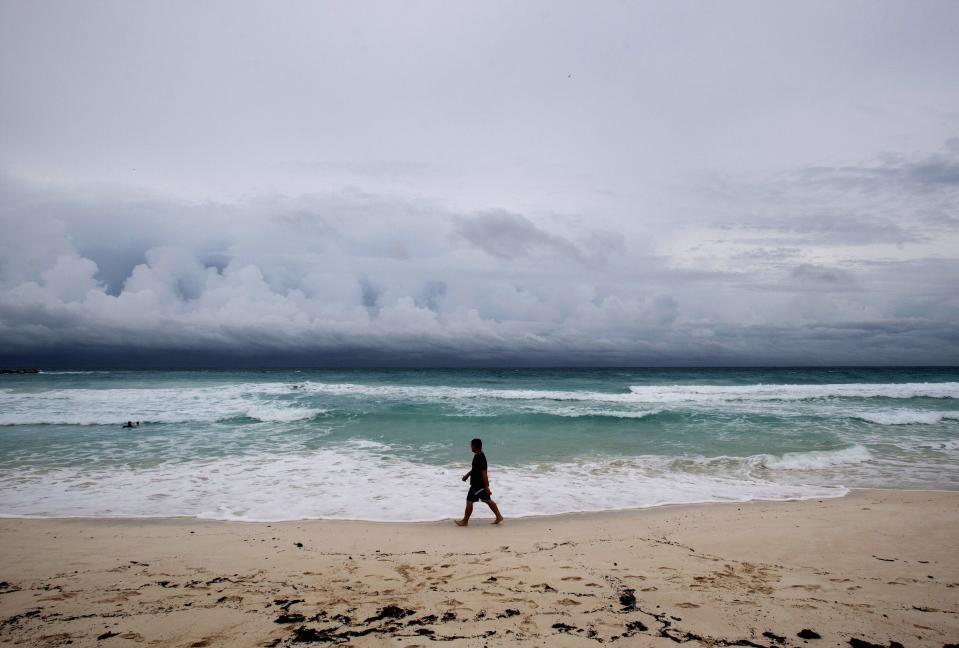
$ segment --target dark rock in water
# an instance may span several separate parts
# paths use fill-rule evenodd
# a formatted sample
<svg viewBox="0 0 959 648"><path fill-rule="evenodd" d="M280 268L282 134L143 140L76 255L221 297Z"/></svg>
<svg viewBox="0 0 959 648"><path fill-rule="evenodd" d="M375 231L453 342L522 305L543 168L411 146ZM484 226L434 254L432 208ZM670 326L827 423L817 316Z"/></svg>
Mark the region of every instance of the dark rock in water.
<svg viewBox="0 0 959 648"><path fill-rule="evenodd" d="M0 374L36 374L40 373L40 370L36 368L0 368Z"/></svg>
<svg viewBox="0 0 959 648"><path fill-rule="evenodd" d="M624 610L634 610L636 605L635 589L625 589L620 593L619 600L620 604L623 606Z"/></svg>
<svg viewBox="0 0 959 648"><path fill-rule="evenodd" d="M332 617L333 620L345 625L349 625L352 621L351 617L341 614L337 614Z"/></svg>
<svg viewBox="0 0 959 648"><path fill-rule="evenodd" d="M407 622L407 626L417 625L421 625L434 624L437 620L437 615L430 615L424 616L418 619L414 619Z"/></svg>
<svg viewBox="0 0 959 648"><path fill-rule="evenodd" d="M631 621L626 624L626 630L629 632L644 632L648 630L648 628L643 622L639 621Z"/></svg>
<svg viewBox="0 0 959 648"><path fill-rule="evenodd" d="M782 636L777 635L769 631L767 631L762 633L763 636L768 638L772 640L777 643L781 644L786 642L786 638Z"/></svg>
<svg viewBox="0 0 959 648"><path fill-rule="evenodd" d="M877 644L860 639L856 638L850 638L848 643L854 648L887 648L879 644Z"/></svg>
<svg viewBox="0 0 959 648"><path fill-rule="evenodd" d="M419 635L427 636L431 636L435 635L435 631L432 630L427 628L420 628L416 630L416 634Z"/></svg>
<svg viewBox="0 0 959 648"><path fill-rule="evenodd" d="M112 631L107 631L97 637L97 641L108 639L119 635L119 633L111 632Z"/></svg>
<svg viewBox="0 0 959 648"><path fill-rule="evenodd" d="M521 611L514 609L506 609L503 613L497 616L497 618L507 618L519 615Z"/></svg>
<svg viewBox="0 0 959 648"><path fill-rule="evenodd" d="M368 618L363 622L366 624L385 619L400 619L415 614L415 610L404 609L394 605L389 605L380 609L377 615Z"/></svg>
<svg viewBox="0 0 959 648"><path fill-rule="evenodd" d="M901 643L894 641L891 640L889 644L890 648L904 648L904 647Z"/></svg>
<svg viewBox="0 0 959 648"><path fill-rule="evenodd" d="M803 629L796 635L800 638L805 639L820 639L822 635L810 629Z"/></svg>
<svg viewBox="0 0 959 648"><path fill-rule="evenodd" d="M552 628L558 630L562 632L570 632L578 629L577 628L564 623L556 623L552 625Z"/></svg>
<svg viewBox="0 0 959 648"><path fill-rule="evenodd" d="M446 611L442 616L440 620L443 622L448 622L456 620L457 616L455 612L451 611Z"/></svg>
<svg viewBox="0 0 959 648"><path fill-rule="evenodd" d="M302 542L295 542L294 545L299 548L303 548L303 546L304 546Z"/></svg>
<svg viewBox="0 0 959 648"><path fill-rule="evenodd" d="M291 614L283 614L278 616L273 622L277 624L281 624L302 623L305 619L305 615L297 613L293 613Z"/></svg>
<svg viewBox="0 0 959 648"><path fill-rule="evenodd" d="M491 576L484 582L497 582L497 578L493 576Z"/></svg>

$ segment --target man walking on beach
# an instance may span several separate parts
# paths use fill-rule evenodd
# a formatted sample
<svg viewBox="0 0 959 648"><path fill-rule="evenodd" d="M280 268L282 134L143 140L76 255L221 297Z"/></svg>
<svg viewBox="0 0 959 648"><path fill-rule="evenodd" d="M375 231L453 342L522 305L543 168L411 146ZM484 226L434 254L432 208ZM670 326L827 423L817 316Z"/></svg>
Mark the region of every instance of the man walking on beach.
<svg viewBox="0 0 959 648"><path fill-rule="evenodd" d="M474 453L471 470L462 478L463 482L470 478L470 487L468 491L466 509L462 520L456 520L457 526L467 526L473 509L473 503L480 500L486 503L494 513L497 519L491 524L500 524L504 519L495 503L491 498L492 492L489 486L487 470L487 461L482 450L482 441L475 437L471 442L471 448Z"/></svg>

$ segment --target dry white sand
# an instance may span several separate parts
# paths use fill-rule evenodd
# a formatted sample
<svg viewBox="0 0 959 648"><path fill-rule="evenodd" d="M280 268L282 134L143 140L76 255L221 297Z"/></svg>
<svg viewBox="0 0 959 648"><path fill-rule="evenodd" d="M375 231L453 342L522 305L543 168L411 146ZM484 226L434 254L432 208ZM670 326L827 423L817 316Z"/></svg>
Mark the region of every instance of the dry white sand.
<svg viewBox="0 0 959 648"><path fill-rule="evenodd" d="M849 646L858 640L884 646L936 646L959 643L959 493L864 490L840 499L802 502L692 505L623 512L511 520L496 528L480 517L464 530L451 523L401 524L319 521L266 524L197 521L193 519L51 520L3 519L0 526L0 644L32 646L267 646L340 644L397 646L466 645L472 646L661 645ZM805 629L822 638L799 638Z"/></svg>

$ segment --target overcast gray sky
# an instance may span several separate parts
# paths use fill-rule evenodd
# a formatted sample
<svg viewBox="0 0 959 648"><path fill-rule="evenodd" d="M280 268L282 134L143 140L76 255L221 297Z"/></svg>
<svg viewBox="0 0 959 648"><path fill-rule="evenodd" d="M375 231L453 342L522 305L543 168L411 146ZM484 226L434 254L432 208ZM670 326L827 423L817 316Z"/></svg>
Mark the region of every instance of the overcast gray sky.
<svg viewBox="0 0 959 648"><path fill-rule="evenodd" d="M959 2L482 2L0 2L0 359L118 357L279 358L366 364L951 364L959 358Z"/></svg>

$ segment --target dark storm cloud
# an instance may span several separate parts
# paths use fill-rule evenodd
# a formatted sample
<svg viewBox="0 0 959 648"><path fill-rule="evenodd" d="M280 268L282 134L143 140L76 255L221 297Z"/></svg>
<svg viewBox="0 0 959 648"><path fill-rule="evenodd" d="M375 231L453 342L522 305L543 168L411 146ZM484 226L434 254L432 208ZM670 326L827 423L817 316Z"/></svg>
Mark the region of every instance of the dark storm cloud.
<svg viewBox="0 0 959 648"><path fill-rule="evenodd" d="M705 180L697 191L712 204L712 219L717 229L733 233L739 243L772 246L809 245L864 246L879 244L899 245L931 242L945 232L951 236L955 231L959 209L959 140L951 137L935 153L910 157L890 153L876 154L874 162L862 165L806 167L759 178L736 180L717 174Z"/></svg>
<svg viewBox="0 0 959 648"><path fill-rule="evenodd" d="M850 273L843 269L812 265L813 264L801 264L792 270L791 274L798 279L818 283L835 284L847 284L852 283L853 279Z"/></svg>
<svg viewBox="0 0 959 648"><path fill-rule="evenodd" d="M489 254L504 259L512 259L529 255L534 249L541 248L553 251L577 261L584 262L583 254L575 245L563 238L540 229L524 216L503 211L494 211L476 215L461 221L456 232L468 241Z"/></svg>
<svg viewBox="0 0 959 648"><path fill-rule="evenodd" d="M914 160L905 159L898 155L888 154L878 164L865 166L811 167L801 172L804 180L811 183L822 183L834 185L849 190L880 193L909 191L926 193L933 192L953 192L959 189L959 138L950 138L939 152Z"/></svg>

